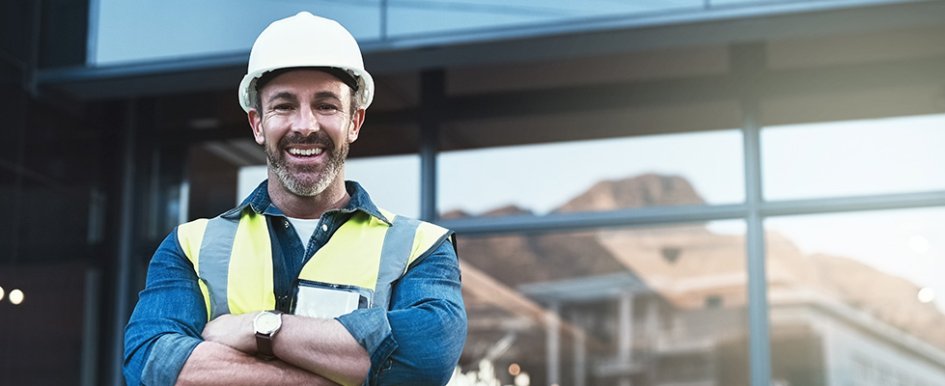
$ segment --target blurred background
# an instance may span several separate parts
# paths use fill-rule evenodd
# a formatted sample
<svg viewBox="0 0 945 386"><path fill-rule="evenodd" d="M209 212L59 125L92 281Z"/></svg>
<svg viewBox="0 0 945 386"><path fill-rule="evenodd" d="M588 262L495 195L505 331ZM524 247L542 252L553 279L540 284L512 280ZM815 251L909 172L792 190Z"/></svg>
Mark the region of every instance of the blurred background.
<svg viewBox="0 0 945 386"><path fill-rule="evenodd" d="M362 182L380 206L457 230L470 332L453 385L577 385L666 386L945 385L945 169L945 1L844 0L676 0L672 1L400 0L233 1L7 0L0 5L0 110L4 119L0 147L0 202L7 208L0 223L0 385L120 385L121 337L154 248L176 224L228 210L265 177L265 154L254 142L235 93L254 38L271 21L304 10L339 20L358 38L378 88L359 141L353 145L346 177Z"/></svg>

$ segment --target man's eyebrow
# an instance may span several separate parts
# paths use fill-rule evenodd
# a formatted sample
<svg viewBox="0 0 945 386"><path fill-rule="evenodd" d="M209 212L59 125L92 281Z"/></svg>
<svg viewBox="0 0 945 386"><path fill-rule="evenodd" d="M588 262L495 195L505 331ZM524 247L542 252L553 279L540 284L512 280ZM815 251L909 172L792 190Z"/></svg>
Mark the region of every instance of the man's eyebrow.
<svg viewBox="0 0 945 386"><path fill-rule="evenodd" d="M315 99L323 99L332 98L340 100L341 99L339 95L331 91L320 91L315 94Z"/></svg>
<svg viewBox="0 0 945 386"><path fill-rule="evenodd" d="M271 103L276 100L279 99L286 99L290 101L297 101L297 97L293 94L289 92L283 91L284 92L279 92L272 95L267 101L267 103Z"/></svg>

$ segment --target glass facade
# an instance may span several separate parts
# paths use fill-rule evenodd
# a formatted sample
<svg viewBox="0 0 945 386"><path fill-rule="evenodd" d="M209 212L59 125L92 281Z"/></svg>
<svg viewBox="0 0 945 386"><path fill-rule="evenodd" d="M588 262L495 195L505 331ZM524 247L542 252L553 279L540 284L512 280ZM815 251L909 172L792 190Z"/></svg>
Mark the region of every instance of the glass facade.
<svg viewBox="0 0 945 386"><path fill-rule="evenodd" d="M768 127L762 131L762 152L764 163L764 196L773 200L839 196L851 196L939 190L945 189L945 170L939 166L945 164L945 155L940 150L938 144L945 143L945 114L888 118L864 121L851 121Z"/></svg>
<svg viewBox="0 0 945 386"><path fill-rule="evenodd" d="M737 130L647 136L444 152L440 154L438 162L439 203L441 216L449 218L469 216L490 216L607 211L630 208L737 203L743 200L744 190L741 151L741 136Z"/></svg>
<svg viewBox="0 0 945 386"><path fill-rule="evenodd" d="M459 249L462 253L464 282L470 329L462 363L497 369L494 375L503 385L520 381L515 372L527 373L531 384L608 385L629 383L634 385L685 384L747 384L748 365L745 350L747 340L745 248L742 222L736 221L635 228L614 228L533 234L509 234L460 238Z"/></svg>
<svg viewBox="0 0 945 386"><path fill-rule="evenodd" d="M797 2L797 0L695 0L618 2L601 0L579 2L522 0L506 1L493 0L453 1L418 0L367 0L348 2L322 1L244 1L237 7L225 0L206 0L195 3L183 0L172 0L156 3L115 0L91 0L88 64L101 66L151 61L224 55L243 55L248 52L256 36L271 21L303 11L335 19L350 29L359 41L370 44L398 44L411 40L447 43L467 42L500 37L517 37L536 34L532 29L545 31L572 31L581 23L600 21L617 21L648 17L658 18L686 14L691 18L700 18L700 12L744 6ZM235 23L241 28L229 28Z"/></svg>
<svg viewBox="0 0 945 386"><path fill-rule="evenodd" d="M247 2L238 7L223 1L157 3L91 0L89 65L106 67L137 63L157 74L96 72L88 77L32 79L30 43L21 31L55 32L29 23L56 20L41 12L60 3L7 2L0 60L0 91L13 135L0 146L0 193L8 207L0 240L0 384L121 385L121 332L156 245L178 223L227 211L263 178L265 156L252 140L234 91L252 38L272 19L305 9L341 20L363 42L379 91L347 166L347 177L362 182L381 206L404 215L421 216L457 231L470 333L452 385L581 385L936 385L945 383L945 339L938 330L943 321L942 250L945 237L945 178L938 144L945 143L942 110L945 2L679 1L668 2L400 1ZM219 56L233 59L203 72L161 73L161 64ZM755 17L782 6L808 7L804 12ZM108 88L112 98L69 91ZM207 72L234 79L223 88Z"/></svg>
<svg viewBox="0 0 945 386"><path fill-rule="evenodd" d="M945 270L945 221L945 209L933 208L876 212L779 217L770 218L765 222L768 244L767 263L771 320L773 376L789 384L934 385L945 382L945 337L939 328L945 320L945 302L940 296L945 290L940 277ZM802 346L797 342L817 343Z"/></svg>

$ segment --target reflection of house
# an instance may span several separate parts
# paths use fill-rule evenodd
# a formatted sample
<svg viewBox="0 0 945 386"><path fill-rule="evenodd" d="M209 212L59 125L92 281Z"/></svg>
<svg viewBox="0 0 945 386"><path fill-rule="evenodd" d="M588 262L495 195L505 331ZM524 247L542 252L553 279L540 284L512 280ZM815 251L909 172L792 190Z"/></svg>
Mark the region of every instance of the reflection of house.
<svg viewBox="0 0 945 386"><path fill-rule="evenodd" d="M792 291L775 291L771 293L771 316L775 342L772 360L777 371L778 364L782 365L782 377L788 378L810 372L820 373L821 379L809 379L823 385L945 385L945 350L929 343L925 334L908 333L884 322L855 307L810 291L796 290ZM811 347L804 347L804 351L789 347L779 350L779 342L787 346L798 340L805 340L811 343ZM794 382L790 384L808 384ZM804 357L805 353L813 355Z"/></svg>
<svg viewBox="0 0 945 386"><path fill-rule="evenodd" d="M614 385L748 385L748 344L745 241L743 236L713 233L700 224L652 229L611 229L581 232L462 239L460 249L467 264L480 275L488 275L507 297L517 297L529 307L515 307L501 296L469 295L471 332L465 360L472 361L483 356L519 363L530 369L535 384ZM945 324L945 317L937 309L914 301L917 288L906 280L890 276L847 258L804 255L789 241L776 234L768 234L768 272L772 349L772 377L782 385L834 385L945 384L945 335L938 326ZM665 179L648 176L620 182L624 187L654 182L691 189L687 184L665 184ZM601 210L586 195L579 198L588 210ZM614 203L621 199L593 193L601 202ZM641 192L646 186L622 191Z"/></svg>

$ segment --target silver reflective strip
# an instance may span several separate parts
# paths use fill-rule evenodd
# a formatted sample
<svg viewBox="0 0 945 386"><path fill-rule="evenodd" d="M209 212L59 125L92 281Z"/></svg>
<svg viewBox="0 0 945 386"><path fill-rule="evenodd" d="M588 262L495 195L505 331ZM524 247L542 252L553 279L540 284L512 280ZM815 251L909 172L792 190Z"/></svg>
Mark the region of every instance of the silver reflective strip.
<svg viewBox="0 0 945 386"><path fill-rule="evenodd" d="M229 220L220 217L216 217L208 221L201 247L199 257L199 275L208 287L211 313L210 321L221 315L229 313L227 292L229 265L233 244L239 221Z"/></svg>
<svg viewBox="0 0 945 386"><path fill-rule="evenodd" d="M381 257L373 303L386 309L389 307L391 284L402 276L405 271L413 246L416 231L420 224L418 220L397 216L391 226L386 233L381 253Z"/></svg>

